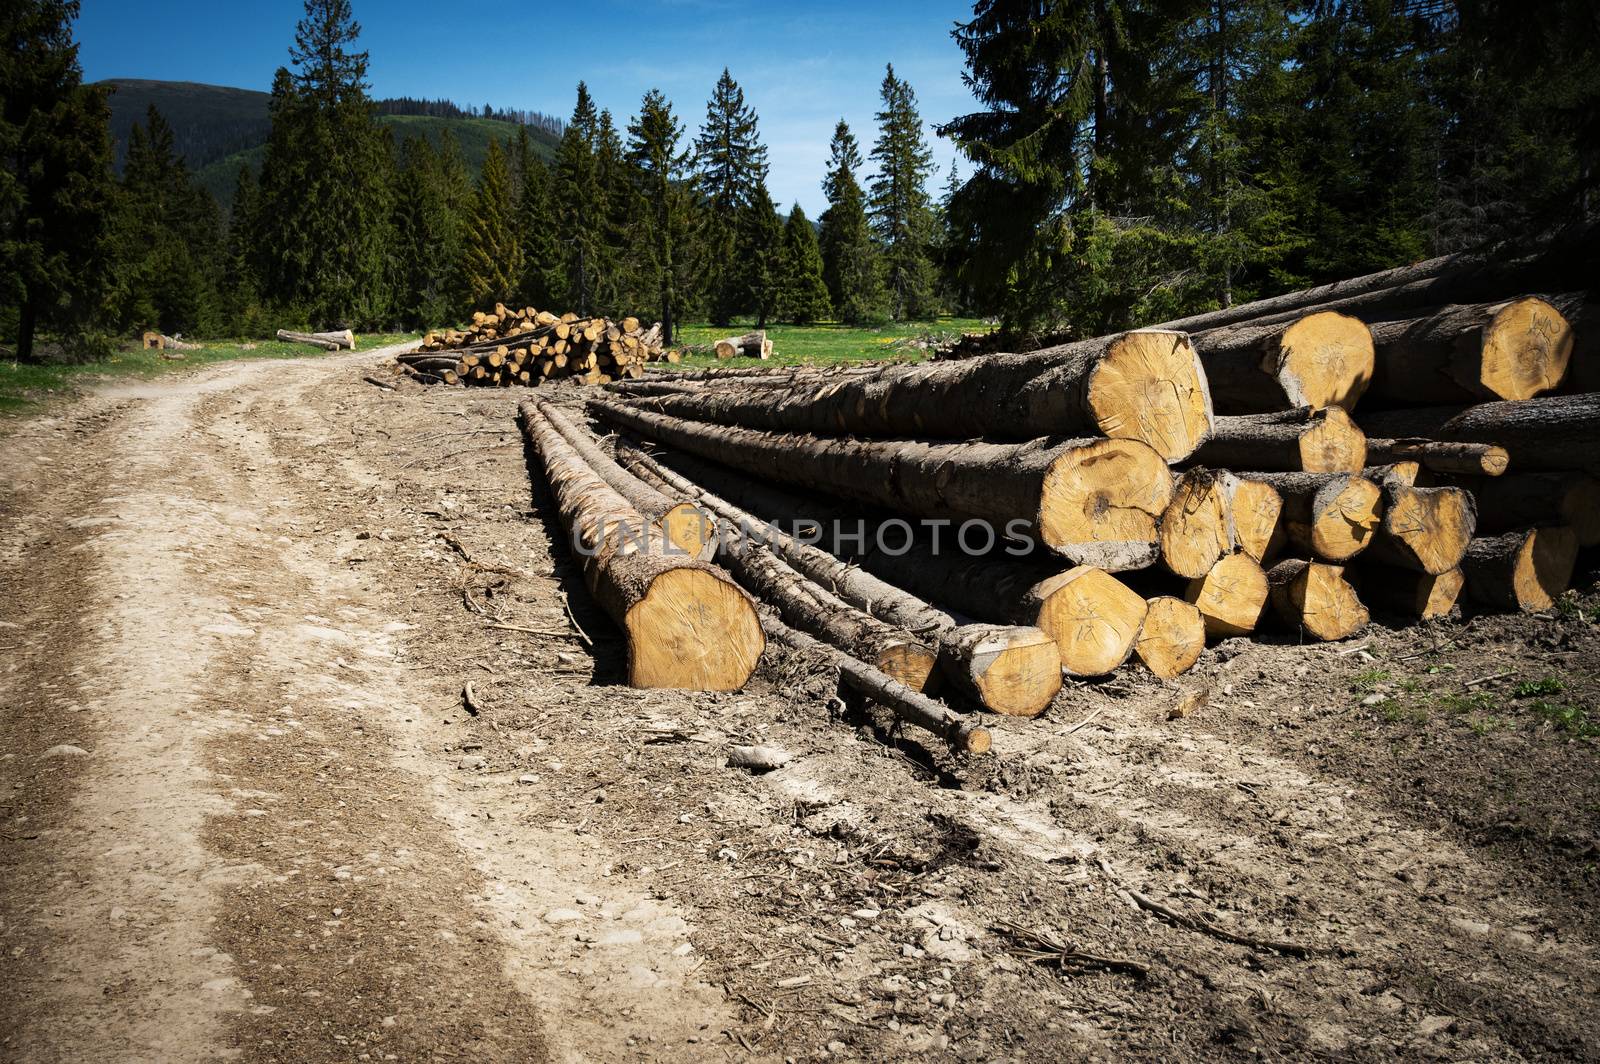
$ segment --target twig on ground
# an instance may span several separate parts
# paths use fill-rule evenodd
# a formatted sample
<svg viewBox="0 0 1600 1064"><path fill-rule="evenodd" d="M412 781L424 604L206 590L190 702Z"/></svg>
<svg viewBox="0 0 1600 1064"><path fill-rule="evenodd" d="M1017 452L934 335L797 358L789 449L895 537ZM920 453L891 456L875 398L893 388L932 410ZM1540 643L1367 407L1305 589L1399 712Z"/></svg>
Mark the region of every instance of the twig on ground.
<svg viewBox="0 0 1600 1064"><path fill-rule="evenodd" d="M994 930L1011 938L1016 945L1010 952L1033 964L1053 964L1064 971L1088 968L1100 968L1111 971L1123 971L1142 980L1150 975L1149 965L1123 958L1101 956L1072 948L1045 931L1033 931L1007 919L995 925Z"/></svg>
<svg viewBox="0 0 1600 1064"><path fill-rule="evenodd" d="M583 643L591 648L595 647L594 642L578 622L571 608L569 596L562 594L563 606L567 617L572 627Z"/></svg>
<svg viewBox="0 0 1600 1064"><path fill-rule="evenodd" d="M1514 674L1510 671L1503 671L1487 675L1464 682L1464 688L1471 688L1495 680L1507 678Z"/></svg>
<svg viewBox="0 0 1600 1064"><path fill-rule="evenodd" d="M1065 730L1062 734L1071 734L1091 723L1103 713L1105 707L1101 706L1095 710L1082 720L1073 725Z"/></svg>
<svg viewBox="0 0 1600 1064"><path fill-rule="evenodd" d="M397 390L396 384L371 375L365 375L362 380L379 388L384 390L393 391Z"/></svg>
<svg viewBox="0 0 1600 1064"><path fill-rule="evenodd" d="M548 629L543 629L505 623L492 623L485 626L491 629L509 631L555 638L570 638L574 633L570 631L560 631Z"/></svg>
<svg viewBox="0 0 1600 1064"><path fill-rule="evenodd" d="M462 705L469 714L473 716L479 715L480 707L472 681L468 681L464 684L461 694Z"/></svg>
<svg viewBox="0 0 1600 1064"><path fill-rule="evenodd" d="M1103 872L1121 892L1138 906L1173 923L1238 945L1305 958L1320 952L1313 947L1291 942L1259 938L1230 931L1215 924L1203 917L1184 913L1146 896L1121 882L1104 858L1099 858L1098 863Z"/></svg>

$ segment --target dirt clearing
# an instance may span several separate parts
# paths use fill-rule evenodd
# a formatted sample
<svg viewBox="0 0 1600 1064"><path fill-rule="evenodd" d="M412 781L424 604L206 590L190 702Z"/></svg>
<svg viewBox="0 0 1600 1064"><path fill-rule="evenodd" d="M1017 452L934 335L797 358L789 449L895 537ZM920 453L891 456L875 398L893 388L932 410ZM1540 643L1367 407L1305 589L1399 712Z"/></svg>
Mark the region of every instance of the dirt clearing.
<svg viewBox="0 0 1600 1064"><path fill-rule="evenodd" d="M622 645L587 600L540 487L530 483L510 392L381 390L361 381L379 357L365 353L298 363L235 363L179 380L120 387L14 427L0 452L0 864L0 1055L12 1060L305 1060L1144 1059L1279 1057L1554 1060L1600 1058L1596 900L1600 879L1600 636L1592 587L1548 617L1480 617L1320 646L1223 643L1171 686L1131 668L1105 684L1071 684L1038 721L991 718L996 755L962 762L836 696L830 675L774 647L746 691L718 696L620 687ZM759 776L725 764L732 744L782 746L795 759Z"/></svg>

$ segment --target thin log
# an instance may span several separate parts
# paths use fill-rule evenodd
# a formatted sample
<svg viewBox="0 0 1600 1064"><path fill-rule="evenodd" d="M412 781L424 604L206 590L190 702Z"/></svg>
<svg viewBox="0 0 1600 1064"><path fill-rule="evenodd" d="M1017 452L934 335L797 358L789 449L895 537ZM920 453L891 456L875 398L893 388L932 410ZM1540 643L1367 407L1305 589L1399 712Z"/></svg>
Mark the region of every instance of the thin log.
<svg viewBox="0 0 1600 1064"><path fill-rule="evenodd" d="M1545 470L1580 470L1600 474L1600 392L1542 397L1519 401L1497 401L1468 406L1442 406L1360 413L1357 420L1369 437L1430 439L1439 441L1495 444L1507 450L1510 472Z"/></svg>
<svg viewBox="0 0 1600 1064"><path fill-rule="evenodd" d="M1367 464L1368 445L1364 434L1342 407L1330 406L1317 411L1308 407L1253 415L1217 417L1212 434L1191 457L1192 464L1227 469L1257 469L1269 471L1357 472Z"/></svg>
<svg viewBox="0 0 1600 1064"><path fill-rule="evenodd" d="M1416 461L1431 472L1445 474L1497 477L1505 473L1509 465L1509 455L1504 448L1491 444L1442 442L1423 439L1368 440L1368 461L1375 465L1384 465L1404 461Z"/></svg>

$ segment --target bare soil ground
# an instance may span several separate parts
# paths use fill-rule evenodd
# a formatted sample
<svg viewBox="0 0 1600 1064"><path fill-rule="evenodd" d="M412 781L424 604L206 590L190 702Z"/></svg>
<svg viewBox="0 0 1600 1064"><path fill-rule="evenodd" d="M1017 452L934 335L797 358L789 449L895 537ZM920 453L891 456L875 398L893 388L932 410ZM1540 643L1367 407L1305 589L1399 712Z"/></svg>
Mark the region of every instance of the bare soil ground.
<svg viewBox="0 0 1600 1064"><path fill-rule="evenodd" d="M773 651L747 691L726 695L634 691L618 683L622 646L588 601L514 430L514 394L453 390L384 392L360 381L374 353L298 363L235 363L180 380L120 387L16 426L0 447L0 1049L6 1060L331 1060L1116 1059L1563 1060L1599 1058L1600 750L1594 589L1552 614L1373 630L1351 645L1226 642L1177 686L1130 668L1112 682L1072 685L1038 721L994 720L995 756L963 762L839 698L818 665ZM729 744L756 741L792 750L793 763L758 777L725 765ZM1169 720L1171 707L1196 690L1207 695L1190 715ZM1049 936L1063 952L1023 949L1027 932Z"/></svg>

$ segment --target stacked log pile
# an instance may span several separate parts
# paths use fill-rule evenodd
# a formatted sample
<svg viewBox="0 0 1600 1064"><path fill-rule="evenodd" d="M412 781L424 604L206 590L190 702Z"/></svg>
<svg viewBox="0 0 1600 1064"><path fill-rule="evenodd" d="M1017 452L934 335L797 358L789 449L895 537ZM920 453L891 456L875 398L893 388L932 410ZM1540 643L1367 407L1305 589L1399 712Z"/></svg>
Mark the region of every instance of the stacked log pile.
<svg viewBox="0 0 1600 1064"><path fill-rule="evenodd" d="M1578 550L1600 543L1600 393L1573 391L1572 380L1595 380L1580 333L1593 297L1558 286L1518 291L1548 265L1541 252L1526 259L1451 259L1298 294L1191 320L1020 353L841 369L709 370L614 382L586 403L594 428L552 413L541 420L597 473L657 527L674 507L691 507L718 532L692 544L772 613L767 631L791 630L890 683L906 719L957 737L961 727L925 711L928 699L1027 717L1044 710L1065 677L1102 677L1133 661L1166 680L1195 665L1207 641L1252 636L1308 641L1349 639L1376 615L1402 624L1450 616L1453 610L1548 610L1569 584Z"/></svg>
<svg viewBox="0 0 1600 1064"><path fill-rule="evenodd" d="M678 353L662 349L660 323L645 328L637 318L581 317L570 312L560 315L532 308L514 309L498 304L493 312L475 312L470 328L429 332L416 350L397 356L396 371L424 383L491 387L538 386L550 380L577 377L592 385L642 377L645 365L651 362L677 363Z"/></svg>

